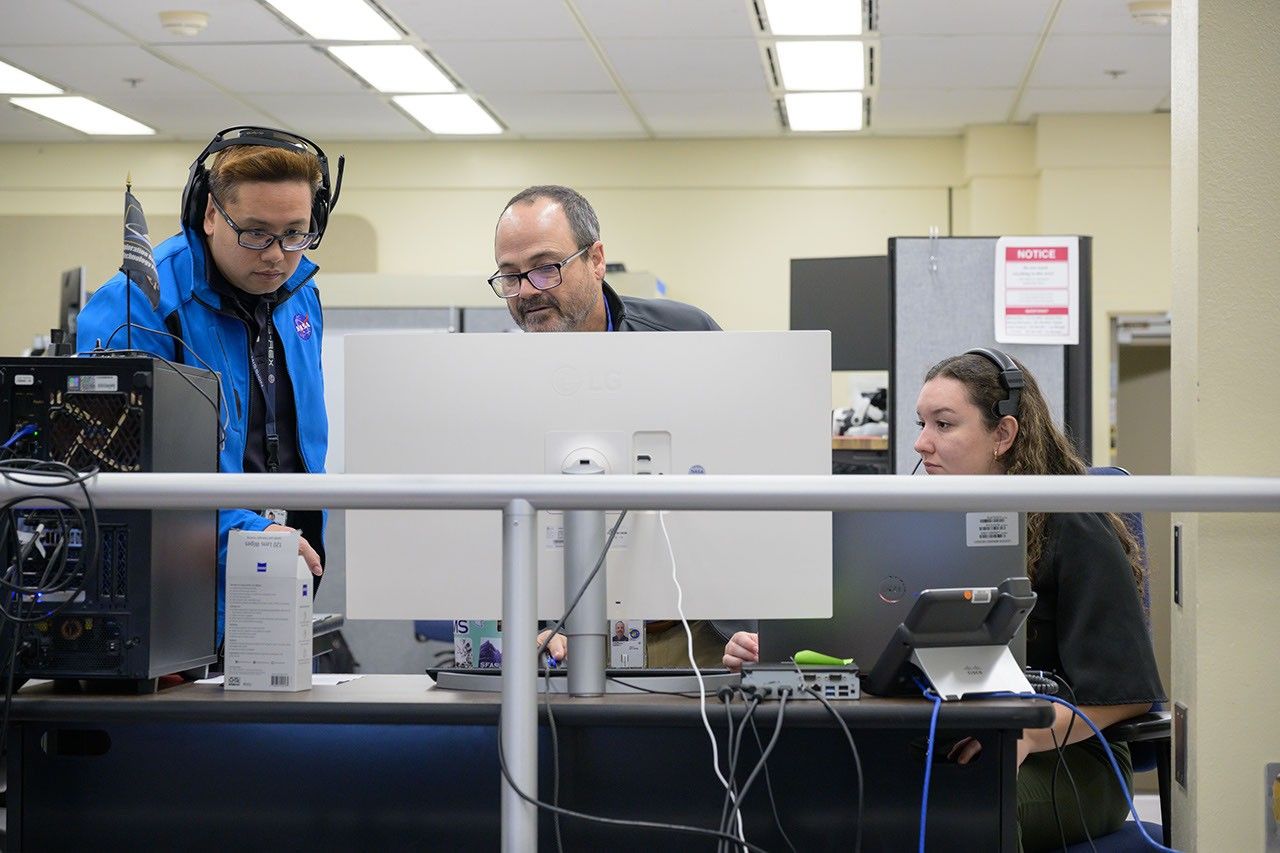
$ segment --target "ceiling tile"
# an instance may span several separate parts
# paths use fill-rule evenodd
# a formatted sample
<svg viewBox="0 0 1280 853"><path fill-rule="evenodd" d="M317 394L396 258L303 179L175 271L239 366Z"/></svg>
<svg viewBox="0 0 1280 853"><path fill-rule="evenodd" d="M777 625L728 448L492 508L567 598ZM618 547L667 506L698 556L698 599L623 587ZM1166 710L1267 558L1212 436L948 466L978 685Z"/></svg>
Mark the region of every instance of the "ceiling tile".
<svg viewBox="0 0 1280 853"><path fill-rule="evenodd" d="M972 124L1004 123L1012 104L1017 89L1011 87L986 89L882 89L873 101L871 129L880 134L899 132L942 131L957 132L965 126Z"/></svg>
<svg viewBox="0 0 1280 853"><path fill-rule="evenodd" d="M878 54L879 82L881 89L898 88L991 88L1016 87L1020 82L1036 44L1037 36L979 36L948 37L928 36L884 37Z"/></svg>
<svg viewBox="0 0 1280 853"><path fill-rule="evenodd" d="M1167 90L1157 88L1139 89L1045 89L1029 88L1024 94L1017 116L1018 121L1028 121L1037 115L1055 113L1099 113L1112 112L1147 113L1155 111L1167 96Z"/></svg>
<svg viewBox="0 0 1280 853"><path fill-rule="evenodd" d="M368 91L355 77L344 70L326 54L313 47L302 45L273 45L269 47L239 45L223 46L190 46L166 46L163 51L177 61L217 81L228 90L244 94L266 93L277 94L352 93Z"/></svg>
<svg viewBox="0 0 1280 853"><path fill-rule="evenodd" d="M82 5L139 40L148 43L190 44L224 42L302 41L304 37L289 26L257 0L218 0L214 2L178 2L171 0L78 0ZM210 15L207 28L195 37L184 37L167 32L160 24L159 15L161 11L195 8Z"/></svg>
<svg viewBox="0 0 1280 853"><path fill-rule="evenodd" d="M272 123L272 117L223 94L213 93L200 95L156 95L150 94L122 95L106 100L105 104L155 129L158 136L185 139L208 140L220 129L237 125Z"/></svg>
<svg viewBox="0 0 1280 853"><path fill-rule="evenodd" d="M482 99L516 137L555 138L661 137L771 135L781 134L749 0L378 0L465 85ZM167 0L0 0L0 59L155 126L161 138L205 139L215 127L246 121L275 123L331 139L423 138L418 126L256 0L221 0L203 4L211 14L208 29L191 40L161 30L158 12L183 4ZM1147 111L1169 102L1169 32L1132 22L1123 0L989 0L962 3L937 0L893 0L881 3L878 90L871 93L873 134L953 132L968 124L1004 121L1051 7L1060 11L1034 71L1018 120L1046 112ZM0 103L0 140L85 139L81 134ZM580 29L598 39L641 119L635 116ZM1102 73L1110 68L1127 72L1115 81Z"/></svg>
<svg viewBox="0 0 1280 853"><path fill-rule="evenodd" d="M561 0L410 0L388 0L382 5L431 47L445 40L511 40L518 41L581 38L581 31Z"/></svg>
<svg viewBox="0 0 1280 853"><path fill-rule="evenodd" d="M1116 0L1072 0L1063 5L1054 25L1053 34L1109 34L1162 35L1167 40L1170 36L1170 28L1140 23L1134 20L1128 12L1127 3Z"/></svg>
<svg viewBox="0 0 1280 853"><path fill-rule="evenodd" d="M540 41L533 45L490 41L454 41L441 43L432 51L467 89L487 94L495 92L534 92L541 91L612 92L616 88L594 53L584 40L569 41Z"/></svg>
<svg viewBox="0 0 1280 853"><path fill-rule="evenodd" d="M649 40L611 40L603 42L607 57L629 91L766 91L767 87L763 63L757 42L753 39L685 39L677 41Z"/></svg>
<svg viewBox="0 0 1280 853"><path fill-rule="evenodd" d="M1047 40L1029 84L1035 87L1084 87L1113 88L1117 86L1132 89L1169 86L1171 79L1171 44L1169 39L1156 36L1091 35L1087 36L1052 36ZM1114 80L1105 71L1118 70L1126 72Z"/></svg>
<svg viewBox="0 0 1280 853"><path fill-rule="evenodd" d="M655 134L666 136L705 135L774 135L782 133L774 99L766 91L751 92L704 93L698 92L637 93L632 96L643 117Z"/></svg>
<svg viewBox="0 0 1280 853"><path fill-rule="evenodd" d="M292 130L310 138L319 139L390 138L421 139L427 135L417 124L378 95L368 93L355 95L258 95L251 98L252 102L268 113L277 117ZM339 152L330 152L333 160Z"/></svg>
<svg viewBox="0 0 1280 853"><path fill-rule="evenodd" d="M754 38L758 32L748 5L741 0L650 0L646 2L620 2L616 0L576 0L576 4L591 33L598 39L637 38Z"/></svg>
<svg viewBox="0 0 1280 853"><path fill-rule="evenodd" d="M121 43L129 41L125 36L64 0L3 0L3 26L0 30L0 45L75 45ZM0 59L5 54L0 48Z"/></svg>
<svg viewBox="0 0 1280 853"><path fill-rule="evenodd" d="M499 93L483 99L505 126L518 135L564 138L575 136L631 136L643 134L643 129L624 100L616 93L557 93L543 94L534 99L519 94Z"/></svg>
<svg viewBox="0 0 1280 853"><path fill-rule="evenodd" d="M943 35L1006 34L1040 34L1046 23L1054 0L982 0L978 2L948 2L937 0L893 0L879 5L879 32L887 36L939 34ZM1121 0L1104 0L1117 5Z"/></svg>
<svg viewBox="0 0 1280 853"><path fill-rule="evenodd" d="M16 65L56 84L91 97L128 93L156 94L209 93L217 90L196 76L183 72L138 46L85 46L71 49L55 47L34 47L12 48L5 51ZM130 79L140 81L135 87Z"/></svg>
<svg viewBox="0 0 1280 853"><path fill-rule="evenodd" d="M6 96L0 104L0 140L7 142L43 142L66 141L83 142L91 137L31 112L12 105Z"/></svg>

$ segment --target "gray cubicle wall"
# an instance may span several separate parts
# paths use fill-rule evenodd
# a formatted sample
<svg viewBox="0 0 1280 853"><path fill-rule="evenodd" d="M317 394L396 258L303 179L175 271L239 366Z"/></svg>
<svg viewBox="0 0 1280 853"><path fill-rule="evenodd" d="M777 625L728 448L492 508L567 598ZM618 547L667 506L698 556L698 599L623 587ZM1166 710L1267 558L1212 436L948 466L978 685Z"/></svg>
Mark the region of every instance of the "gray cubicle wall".
<svg viewBox="0 0 1280 853"><path fill-rule="evenodd" d="M452 307L440 308L379 307L367 308L332 307L324 311L323 350L326 407L329 420L329 450L326 466L330 473L341 473L345 468L344 389L344 338L346 334L389 331L456 332L460 327L460 309ZM386 620L352 620L344 625L343 634L362 673L420 673L435 662L430 648L416 641L413 622ZM346 559L345 511L337 510L329 513L326 535L326 571L316 595L316 612L346 612ZM387 416L394 416L396 401L387 402ZM396 371L397 365L388 365L388 370Z"/></svg>
<svg viewBox="0 0 1280 853"><path fill-rule="evenodd" d="M1080 236L1080 309L1079 344L1070 346L997 344L994 337L995 237L923 238L898 237L889 240L889 274L891 282L890 452L895 474L910 474L919 460L912 447L918 432L914 406L926 371L941 359L975 347L999 347L1019 359L1031 370L1046 396L1055 422L1064 426L1087 460L1089 456L1090 405L1091 237Z"/></svg>
<svg viewBox="0 0 1280 853"><path fill-rule="evenodd" d="M461 309L461 331L465 333L488 332L521 332L505 304L498 307L465 307Z"/></svg>

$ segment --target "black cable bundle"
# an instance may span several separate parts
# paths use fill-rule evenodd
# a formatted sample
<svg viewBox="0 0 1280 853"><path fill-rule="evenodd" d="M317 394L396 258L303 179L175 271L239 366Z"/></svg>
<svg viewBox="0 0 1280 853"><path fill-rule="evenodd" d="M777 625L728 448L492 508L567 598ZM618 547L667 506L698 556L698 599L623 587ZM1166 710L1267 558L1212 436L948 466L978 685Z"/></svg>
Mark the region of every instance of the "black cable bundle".
<svg viewBox="0 0 1280 853"><path fill-rule="evenodd" d="M3 754L14 687L17 656L23 642L22 626L48 619L76 601L98 566L100 542L96 509L85 483L99 472L94 468L80 472L60 462L24 458L0 461L0 477L9 482L51 491L9 500L0 507L0 542L7 543L14 558L0 573L0 650L4 649L5 633L8 629L3 718L0 722L0 754ZM84 509L51 490L77 485L83 497ZM80 531L79 555L71 564L72 531ZM25 522L37 525L23 542L19 517L25 515ZM32 553L39 554L39 577L31 578ZM61 599L55 603L46 603L51 596Z"/></svg>

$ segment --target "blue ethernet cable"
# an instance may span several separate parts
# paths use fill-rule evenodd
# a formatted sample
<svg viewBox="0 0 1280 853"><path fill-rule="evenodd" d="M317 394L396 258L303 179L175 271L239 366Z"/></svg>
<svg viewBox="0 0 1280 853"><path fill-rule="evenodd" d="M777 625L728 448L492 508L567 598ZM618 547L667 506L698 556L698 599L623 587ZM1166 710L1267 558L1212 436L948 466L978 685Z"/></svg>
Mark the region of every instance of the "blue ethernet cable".
<svg viewBox="0 0 1280 853"><path fill-rule="evenodd" d="M928 799L937 722L942 701L937 693L932 691L917 678L914 681L925 697L933 702L927 745L921 809L920 813L918 851L924 853L925 847L925 835Z"/></svg>
<svg viewBox="0 0 1280 853"><path fill-rule="evenodd" d="M1163 853L1178 853L1178 851L1160 844L1151 838L1138 815L1132 798L1109 743L1100 730L1079 708L1065 699L1042 693L1029 693L999 692L990 694L993 697L1004 697L1038 699L1064 706L1088 725L1101 744L1124 793L1129 810L1137 825L1138 830L1146 842L1154 849ZM1167 814L1163 819L1168 820ZM932 737L929 745L932 746Z"/></svg>

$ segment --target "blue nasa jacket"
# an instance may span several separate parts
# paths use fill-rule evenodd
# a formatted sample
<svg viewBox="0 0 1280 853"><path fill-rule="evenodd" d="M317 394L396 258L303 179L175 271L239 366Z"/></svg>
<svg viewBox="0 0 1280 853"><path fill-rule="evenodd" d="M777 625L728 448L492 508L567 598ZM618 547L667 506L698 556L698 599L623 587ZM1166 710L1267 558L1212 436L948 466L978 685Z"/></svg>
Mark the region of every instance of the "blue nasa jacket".
<svg viewBox="0 0 1280 853"><path fill-rule="evenodd" d="M123 272L115 276L95 292L78 317L77 347L82 353L92 350L99 340L105 349L125 348L126 286L135 288L131 299L132 347L192 366L206 366L220 373L226 430L219 456L219 471L242 473L249 416L250 386L250 343L245 323L223 306L223 299L208 281L204 241L196 231L187 229L154 247L154 257L159 279L160 303L155 311L139 286L127 283ZM303 256L294 274L281 288L272 316L284 353L295 402L298 452L307 473L323 473L327 451L328 428L321 368L322 315L318 289L312 280L319 267ZM245 509L219 510L217 625L217 642L222 643L225 605L225 569L229 529L262 530L272 523L256 511ZM181 344L158 331L181 338Z"/></svg>

